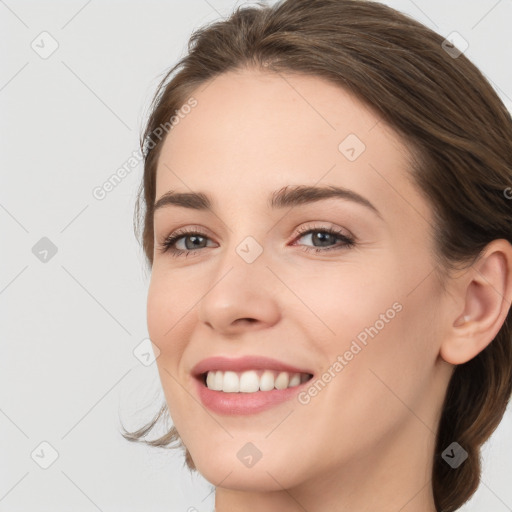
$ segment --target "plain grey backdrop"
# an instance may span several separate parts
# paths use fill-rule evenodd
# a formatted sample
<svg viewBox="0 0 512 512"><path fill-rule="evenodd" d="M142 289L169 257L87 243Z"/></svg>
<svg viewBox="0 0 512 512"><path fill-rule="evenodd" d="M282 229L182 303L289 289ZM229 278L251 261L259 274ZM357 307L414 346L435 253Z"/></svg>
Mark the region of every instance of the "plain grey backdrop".
<svg viewBox="0 0 512 512"><path fill-rule="evenodd" d="M142 356L147 348L146 300L149 277L132 225L136 193L142 174L138 141L152 95L161 76L184 54L190 33L203 24L227 16L236 4L234 0L103 1L97 0L47 1L0 0L1 67L0 72L1 181L0 194L1 258L0 273L1 341L0 374L0 512L41 512L46 511L105 512L213 510L214 498L211 485L200 477L188 474L181 453L127 443L120 435L119 417L128 428L138 427L155 414L163 399L156 366ZM512 42L512 0L389 0L384 3L409 14L446 37L455 30L470 44L464 53L484 72L508 107L512 107L512 70L510 66ZM483 481L475 496L462 510L466 512L512 512L512 413L511 408L483 450ZM107 192L104 184L124 165L129 170L119 184Z"/></svg>

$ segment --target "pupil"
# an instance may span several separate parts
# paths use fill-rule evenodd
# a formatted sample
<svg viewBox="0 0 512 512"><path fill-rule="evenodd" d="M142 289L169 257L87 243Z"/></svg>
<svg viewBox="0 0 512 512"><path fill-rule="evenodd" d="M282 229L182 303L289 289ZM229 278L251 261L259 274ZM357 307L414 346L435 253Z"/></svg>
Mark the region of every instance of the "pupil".
<svg viewBox="0 0 512 512"><path fill-rule="evenodd" d="M191 235L185 239L185 245L187 249L189 249L192 247L189 247L187 243L187 239L193 240L192 244L193 246L192 248L198 246L198 244L194 242L194 240L196 241L202 239L203 237L195 235Z"/></svg>
<svg viewBox="0 0 512 512"><path fill-rule="evenodd" d="M329 233L317 232L316 237L313 237L313 240L317 240L321 242L326 242L326 245L329 245L330 241L332 243L330 239L331 236L333 236Z"/></svg>

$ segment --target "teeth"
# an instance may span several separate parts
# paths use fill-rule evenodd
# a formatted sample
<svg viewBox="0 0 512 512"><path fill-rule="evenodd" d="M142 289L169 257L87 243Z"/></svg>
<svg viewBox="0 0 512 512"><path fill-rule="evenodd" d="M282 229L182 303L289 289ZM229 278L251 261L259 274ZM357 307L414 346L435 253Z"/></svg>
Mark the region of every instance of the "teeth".
<svg viewBox="0 0 512 512"><path fill-rule="evenodd" d="M239 379L239 391L243 392L247 392L249 393L259 391L259 379L258 374L254 371L249 371L242 373Z"/></svg>
<svg viewBox="0 0 512 512"><path fill-rule="evenodd" d="M222 391L223 385L223 373L219 371L217 372L215 372L215 377L214 386L216 387L212 388L216 390Z"/></svg>
<svg viewBox="0 0 512 512"><path fill-rule="evenodd" d="M240 392L240 384L238 375L234 372L228 371L224 373L224 376L222 390L224 392Z"/></svg>
<svg viewBox="0 0 512 512"><path fill-rule="evenodd" d="M262 391L269 391L273 389L274 389L274 372L267 370L265 371L264 371L260 379L259 385L259 389Z"/></svg>
<svg viewBox="0 0 512 512"><path fill-rule="evenodd" d="M259 391L270 391L274 389L281 390L297 386L302 383L306 382L309 378L308 374L282 372L276 372L269 370L259 371L253 370L242 372L224 371L211 371L207 373L206 380L206 385L209 389L229 393L243 392L244 393L253 393Z"/></svg>
<svg viewBox="0 0 512 512"><path fill-rule="evenodd" d="M285 389L288 387L289 381L290 380L289 376L287 372L281 372L276 379L274 384L275 388L280 390Z"/></svg>
<svg viewBox="0 0 512 512"><path fill-rule="evenodd" d="M301 383L301 379L300 374L293 374L289 381L288 387L293 387L298 385Z"/></svg>
<svg viewBox="0 0 512 512"><path fill-rule="evenodd" d="M214 390L218 390L218 389L215 384L216 376L216 372L208 372L206 380L206 384L208 388Z"/></svg>

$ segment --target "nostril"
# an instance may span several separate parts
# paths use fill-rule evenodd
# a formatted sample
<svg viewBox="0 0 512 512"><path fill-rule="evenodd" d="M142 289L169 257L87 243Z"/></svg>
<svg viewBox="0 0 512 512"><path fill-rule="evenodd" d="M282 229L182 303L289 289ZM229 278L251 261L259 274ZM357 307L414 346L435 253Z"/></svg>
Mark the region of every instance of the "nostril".
<svg viewBox="0 0 512 512"><path fill-rule="evenodd" d="M236 323L252 323L257 322L257 320L253 318L241 318L236 320Z"/></svg>

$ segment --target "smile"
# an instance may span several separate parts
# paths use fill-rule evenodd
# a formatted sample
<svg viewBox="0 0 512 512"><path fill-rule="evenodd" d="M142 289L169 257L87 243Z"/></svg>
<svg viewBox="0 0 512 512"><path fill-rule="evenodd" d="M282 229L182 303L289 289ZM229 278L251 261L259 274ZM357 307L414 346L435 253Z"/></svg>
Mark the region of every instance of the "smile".
<svg viewBox="0 0 512 512"><path fill-rule="evenodd" d="M280 372L273 370L251 370L242 372L224 371L210 371L203 375L205 379L205 384L210 390L219 391L226 393L254 393L260 391L267 392L275 389L281 390L297 386L305 382L311 378L311 374L303 373Z"/></svg>
<svg viewBox="0 0 512 512"><path fill-rule="evenodd" d="M260 356L246 356L238 358L214 357L203 360L194 367L191 373L194 378L196 390L202 404L213 412L224 415L242 415L259 413L293 399L307 384L313 377L313 372L287 364L277 360Z"/></svg>

